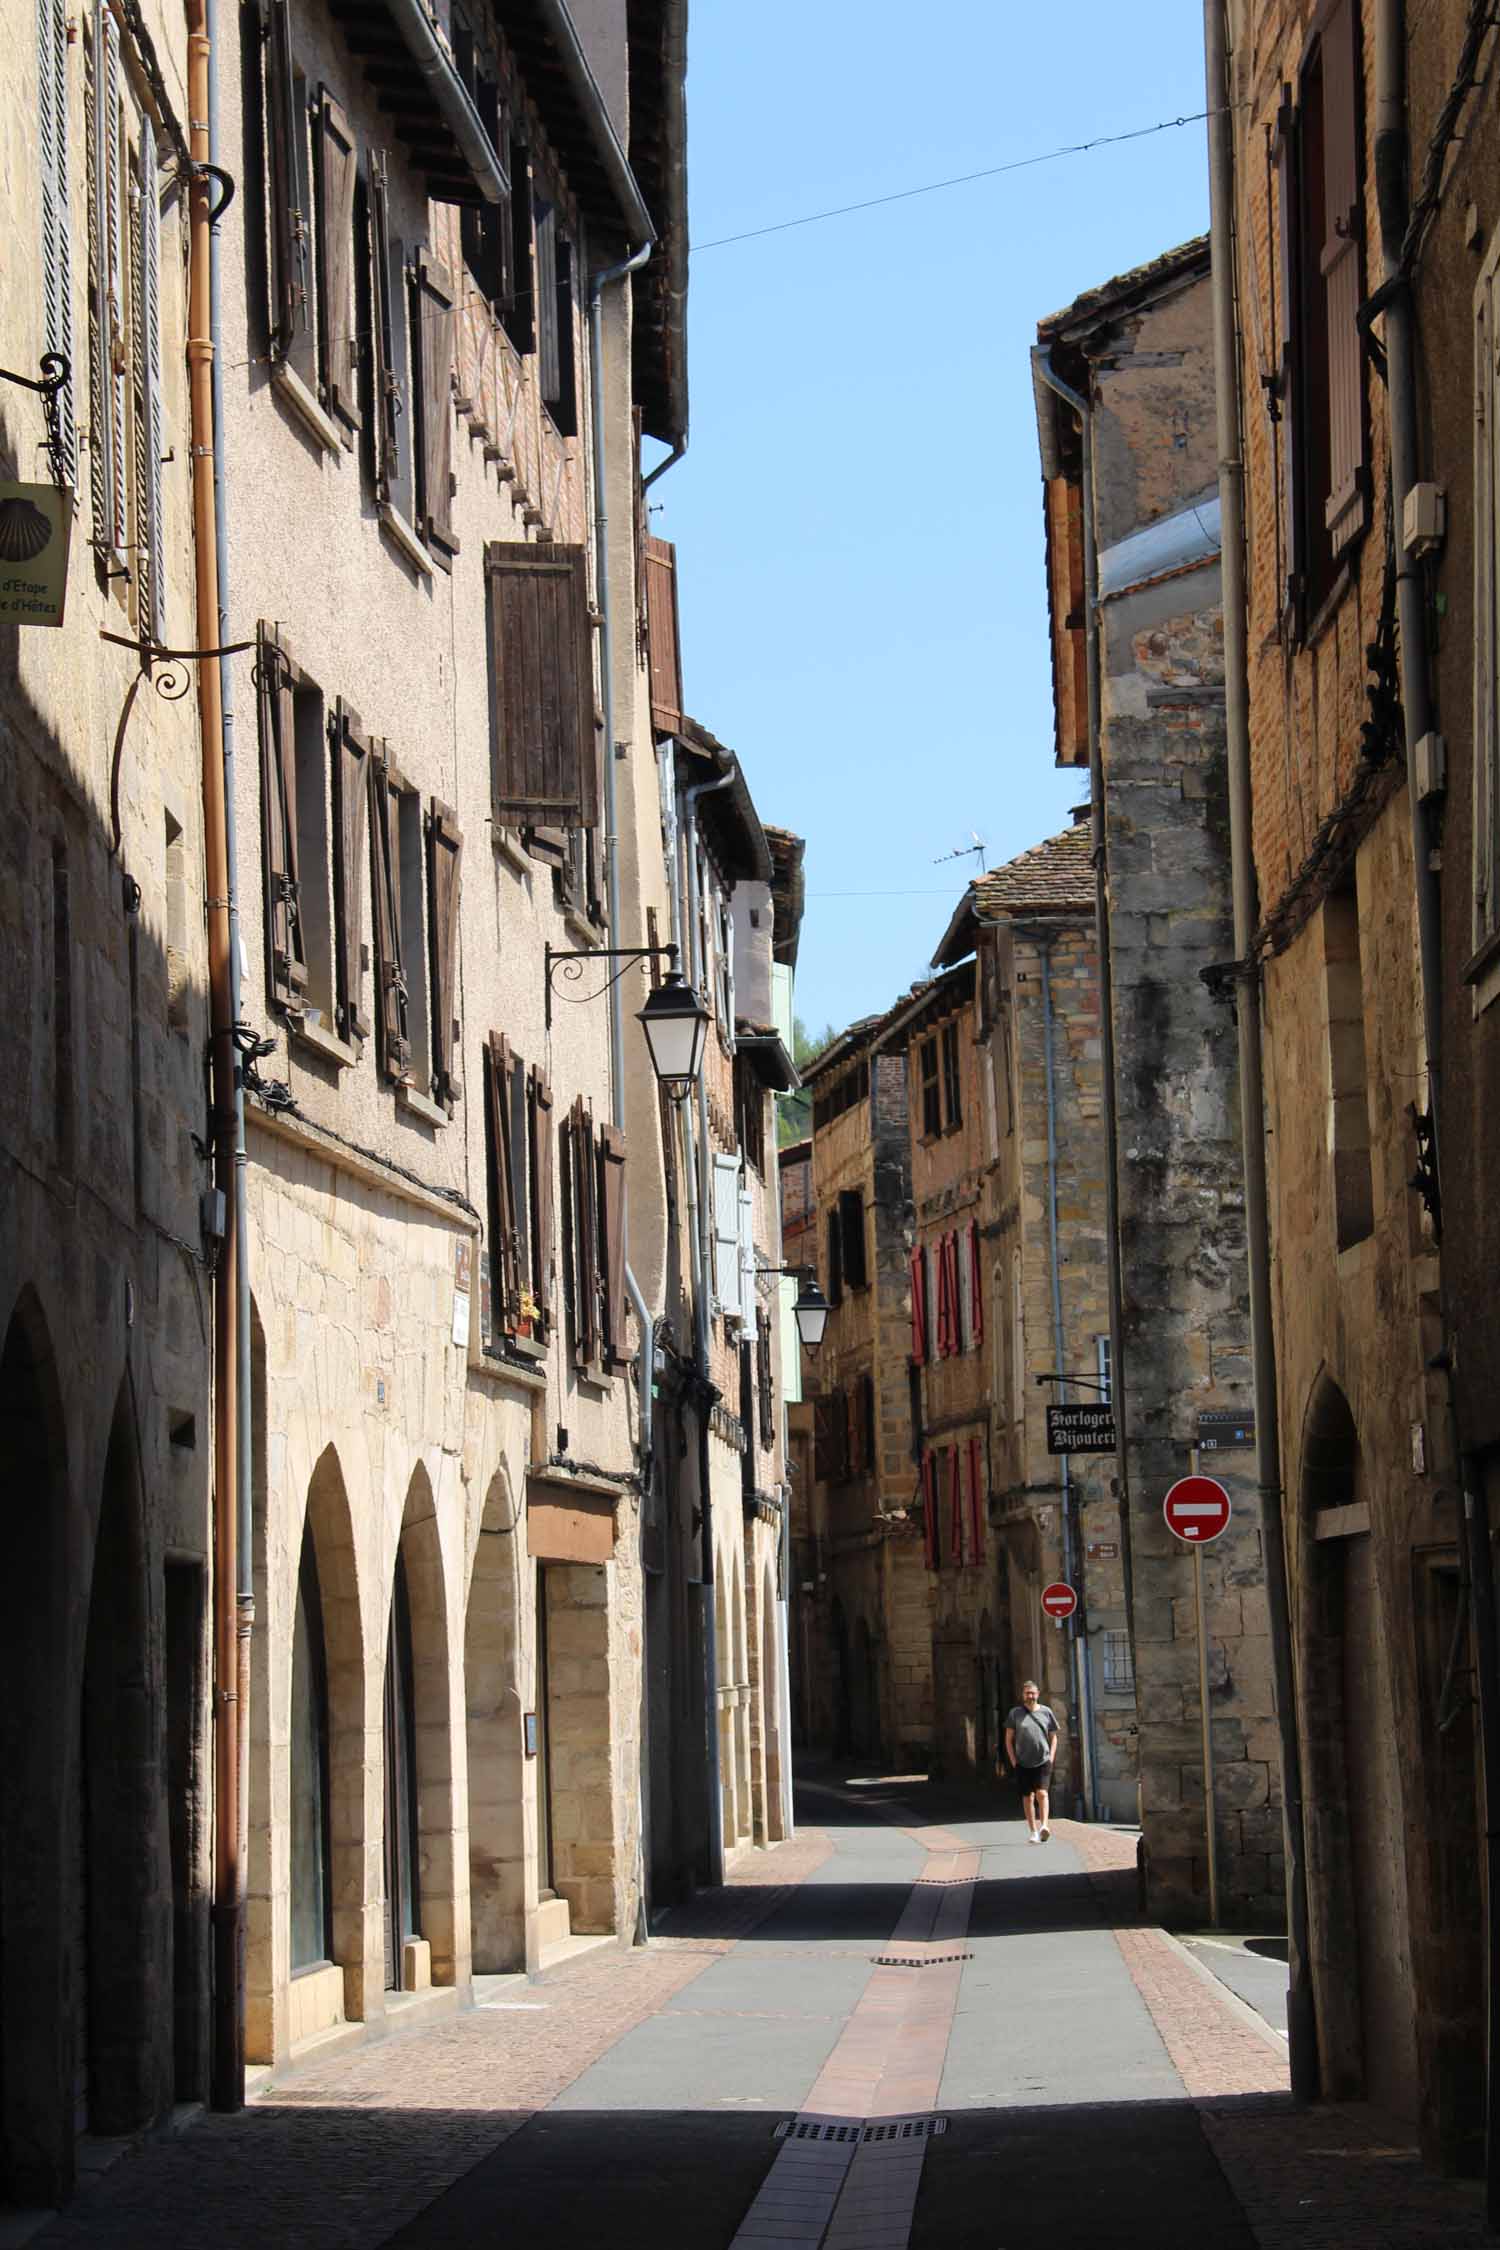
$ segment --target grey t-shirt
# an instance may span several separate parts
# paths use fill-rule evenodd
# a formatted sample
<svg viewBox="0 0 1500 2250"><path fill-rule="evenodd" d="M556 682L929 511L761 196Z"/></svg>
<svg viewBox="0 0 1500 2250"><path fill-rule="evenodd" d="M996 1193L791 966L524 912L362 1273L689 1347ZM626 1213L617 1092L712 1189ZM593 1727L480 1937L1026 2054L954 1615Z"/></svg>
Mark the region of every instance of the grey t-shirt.
<svg viewBox="0 0 1500 2250"><path fill-rule="evenodd" d="M1016 1764L1023 1768L1035 1768L1048 1764L1052 1759L1051 1736L1057 1729L1057 1720L1050 1708L1039 1703L1032 1710L1021 1704L1013 1707L1007 1716L1006 1727L1014 1732Z"/></svg>

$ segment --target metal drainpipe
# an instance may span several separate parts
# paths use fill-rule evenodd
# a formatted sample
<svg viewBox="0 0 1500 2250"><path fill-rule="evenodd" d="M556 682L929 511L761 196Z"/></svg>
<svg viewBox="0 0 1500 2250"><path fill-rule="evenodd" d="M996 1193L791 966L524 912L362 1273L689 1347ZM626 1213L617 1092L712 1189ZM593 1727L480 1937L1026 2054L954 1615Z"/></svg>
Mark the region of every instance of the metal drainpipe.
<svg viewBox="0 0 1500 2250"><path fill-rule="evenodd" d="M224 740L220 666L208 661L198 666L210 1018L211 1118L215 1181L227 1213L214 1279L213 1654L214 1865L212 1902L213 1968L211 2099L216 2108L235 2110L243 2103L243 1871L240 1853L238 1400L239 1239L234 1222L237 1165L235 1097L239 1071L233 1036L229 891L232 873L226 833ZM187 0L188 108L193 175L189 186L189 294L187 356L189 380L195 563L199 646L213 646L218 626L216 467L209 221L212 149L209 127L211 49L204 0Z"/></svg>
<svg viewBox="0 0 1500 2250"><path fill-rule="evenodd" d="M1066 1624L1073 1654L1081 1757L1081 1796L1087 1817L1097 1818L1093 1707L1086 1628L1087 1614L1082 1583L1083 1562L1073 1499L1069 1457L1065 1452L1061 1457L1061 1504L1064 1576L1078 1591L1080 1605ZM1039 934L1043 1007L1045 1076L1047 1113L1048 1211L1055 1362L1059 1373L1066 1371L1066 1348L1062 1301L1058 1215L1058 1173L1051 963L1052 933ZM1068 1386L1058 1385L1059 1403L1066 1402Z"/></svg>
<svg viewBox="0 0 1500 2250"><path fill-rule="evenodd" d="M238 1525L237 1662L239 1728L241 1916L248 1865L250 1673L254 1617L252 1368L251 1364L252 1313L248 1250L247 1159L242 1058L236 1053L234 1065L235 1157L234 1223L237 1245L237 1521ZM221 220L214 221L209 232L210 331L212 347L213 460L219 644L231 641L228 515L224 453ZM237 832L232 659L219 658L222 719L231 1020L237 1025L242 1021L241 974L242 945L237 887ZM219 125L217 0L205 0L205 27L209 45L208 147L210 164L217 161Z"/></svg>
<svg viewBox="0 0 1500 2250"><path fill-rule="evenodd" d="M606 479L607 467L603 390L602 296L605 289L629 276L649 260L655 241L649 239L627 258L592 275L589 287L591 429L595 496L595 538L601 634L607 913L611 946L621 945L613 666L614 646ZM655 1325L628 1258L629 1192L621 1204L625 1283L640 1332L638 1403L640 1435L642 1537L654 1478L653 1394L655 1349ZM644 1709L638 1760L638 1896L635 1941L644 1944L649 1936L646 1845L649 1804L649 1727ZM611 1109L614 1125L623 1132L625 1120L623 979L616 977L610 988ZM642 1700L647 1703L648 1685L643 1667Z"/></svg>
<svg viewBox="0 0 1500 2250"><path fill-rule="evenodd" d="M1093 490L1093 415L1090 401L1056 374L1047 350L1034 349L1032 363L1050 389L1080 416L1082 442L1081 498L1083 546L1087 724L1090 785L1091 853L1095 877L1096 941L1099 961L1102 1101L1105 1142L1105 1179L1110 1351L1110 1399L1115 1411L1117 1436L1115 1463L1126 1611L1133 1632L1133 1554L1125 1412L1126 1370L1123 1335L1123 1289L1119 1223L1118 1143L1111 937L1109 913L1106 786L1102 748L1102 692L1099 644L1098 563Z"/></svg>
<svg viewBox="0 0 1500 2250"><path fill-rule="evenodd" d="M707 1726L711 1884L721 1884L725 1878L721 1765L719 1748L717 1624L715 1610L716 1574L712 1535L708 1412L699 1404L699 1465L702 1520L700 1573L703 1595L703 1636L707 1682ZM696 1091L698 1118L698 1272L695 1293L695 1349L700 1377L706 1385L710 1380L709 1329L711 1290L709 1128L706 1087L701 1072ZM729 786L739 770L733 759L727 771L714 780L690 786L683 794L684 811L680 827L685 842L688 872L688 945L691 981L701 991L704 968L701 952L696 826L697 804L703 796ZM691 1124L684 1104L684 1119L692 1148Z"/></svg>
<svg viewBox="0 0 1500 2250"><path fill-rule="evenodd" d="M1303 1801L1280 1467L1278 1393L1270 1289L1270 1257L1259 972L1250 962L1256 907L1250 764L1240 345L1234 286L1234 164L1224 0L1204 0L1213 301L1231 860L1235 951L1239 969L1236 1006L1259 1503L1281 1759L1290 1947L1288 2021L1291 2088L1295 2099L1312 2100L1319 2088L1317 2025L1310 1971Z"/></svg>
<svg viewBox="0 0 1500 2250"><path fill-rule="evenodd" d="M1421 563L1408 555L1401 534L1406 496L1419 477L1415 310L1401 256L1409 215L1409 172L1404 79L1405 32L1403 0L1377 0L1374 29L1375 171L1387 302L1384 311L1393 513L1397 540L1398 651L1418 928L1420 981L1435 1168L1441 1213L1442 1084L1441 901L1427 810L1415 787L1416 745L1433 726L1434 704L1429 664L1428 619ZM1496 1625L1492 1537L1485 1480L1473 1458L1463 1454L1453 1387L1446 1275L1439 1247L1440 1312L1451 1442L1461 1466L1469 1571L1470 1611L1479 1678L1478 1702L1485 1805L1486 1941L1486 2194L1489 2225L1500 2230L1500 1683L1496 1674Z"/></svg>
<svg viewBox="0 0 1500 2250"><path fill-rule="evenodd" d="M688 438L684 435L673 442L671 449L667 455L642 481L642 491L643 495L661 477L679 462L687 450Z"/></svg>

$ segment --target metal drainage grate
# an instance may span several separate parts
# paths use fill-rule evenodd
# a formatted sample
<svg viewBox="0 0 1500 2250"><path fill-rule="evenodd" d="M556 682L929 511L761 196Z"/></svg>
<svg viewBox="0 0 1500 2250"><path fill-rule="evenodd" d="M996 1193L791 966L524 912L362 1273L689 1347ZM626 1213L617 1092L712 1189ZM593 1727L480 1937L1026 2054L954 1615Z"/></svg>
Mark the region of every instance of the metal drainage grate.
<svg viewBox="0 0 1500 2250"><path fill-rule="evenodd" d="M919 1968L930 1966L944 1966L974 1959L973 1951L961 1951L939 1956L916 1957L896 1956L871 1956L873 1965Z"/></svg>
<svg viewBox="0 0 1500 2250"><path fill-rule="evenodd" d="M858 2124L845 2124L799 2119L790 2119L778 2122L773 2135L774 2139L800 2142L813 2141L849 2143L860 2140L862 2129Z"/></svg>
<svg viewBox="0 0 1500 2250"><path fill-rule="evenodd" d="M862 2138L865 2143L891 2143L929 2138L946 2133L948 2120L943 2117L921 2117L891 2120L865 2125Z"/></svg>

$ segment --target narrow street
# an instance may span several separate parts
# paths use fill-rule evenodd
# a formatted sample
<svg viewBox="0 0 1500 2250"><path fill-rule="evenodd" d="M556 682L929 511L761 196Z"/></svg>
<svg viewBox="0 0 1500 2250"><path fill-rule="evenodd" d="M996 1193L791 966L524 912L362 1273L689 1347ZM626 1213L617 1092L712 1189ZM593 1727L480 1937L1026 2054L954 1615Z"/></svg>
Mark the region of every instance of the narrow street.
<svg viewBox="0 0 1500 2250"><path fill-rule="evenodd" d="M554 2244L827 2245L827 2250L1152 2244L1155 2250L1322 2250L1335 2244L1458 2245L1483 2242L1477 2190L1423 2178L1406 2136L1366 2108L1290 2105L1282 2038L1172 1939L1134 1923L1133 1834L1058 1822L1050 1844L1033 1848L1012 1812L910 1780L830 1780L803 1786L797 1839L741 1866L731 1884L673 1916L646 1950L597 1949L541 1979L480 1979L475 2009L286 2074L236 2118L201 2115L121 2158L67 2212L29 2237L42 2250L184 2244L471 2250L507 2241Z"/></svg>

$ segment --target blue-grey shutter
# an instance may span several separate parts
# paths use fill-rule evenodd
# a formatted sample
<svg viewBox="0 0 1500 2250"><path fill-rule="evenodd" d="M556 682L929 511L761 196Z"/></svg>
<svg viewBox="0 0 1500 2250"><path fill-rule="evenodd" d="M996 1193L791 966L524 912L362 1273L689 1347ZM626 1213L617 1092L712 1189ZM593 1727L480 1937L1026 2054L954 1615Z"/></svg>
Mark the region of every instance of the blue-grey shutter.
<svg viewBox="0 0 1500 2250"><path fill-rule="evenodd" d="M69 379L58 395L58 415L66 477L73 484L77 476L76 427L73 399L73 356L70 217L68 189L67 25L65 0L37 0L38 62L38 117L40 150L44 308L44 351L63 355L69 364Z"/></svg>

